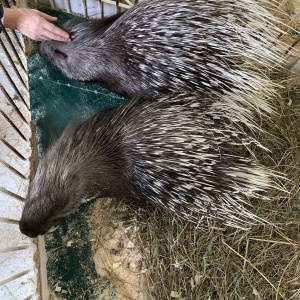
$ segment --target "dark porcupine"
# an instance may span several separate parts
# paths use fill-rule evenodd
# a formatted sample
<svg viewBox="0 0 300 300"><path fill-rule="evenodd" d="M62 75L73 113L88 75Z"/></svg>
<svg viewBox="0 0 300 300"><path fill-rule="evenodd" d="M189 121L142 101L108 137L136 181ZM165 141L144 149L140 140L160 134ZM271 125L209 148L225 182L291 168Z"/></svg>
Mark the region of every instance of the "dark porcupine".
<svg viewBox="0 0 300 300"><path fill-rule="evenodd" d="M274 24L274 17L254 0L149 0L144 0L123 14L102 20L92 20L85 22L74 20L66 23L63 28L70 33L72 41L68 43L55 41L43 41L39 50L40 54L68 77L78 80L97 82L111 90L121 94L132 95L142 92L151 96L159 92L171 93L175 90L205 91L220 95L229 94L236 103L242 106L257 108L262 111L271 110L265 100L270 94L270 81L258 71L257 66L272 67L279 62L276 37L280 31ZM260 2L275 8L276 2L271 0Z"/></svg>
<svg viewBox="0 0 300 300"><path fill-rule="evenodd" d="M232 149L239 145L245 147L251 143L258 143L239 130L235 126L236 107L228 105L224 99L219 100L214 97L194 93L160 96L152 101L138 96L118 107L97 113L89 119L76 125L69 125L39 163L35 177L30 186L20 224L21 231L31 237L46 233L58 220L74 211L84 200L93 197L111 197L136 199L140 201L150 201L171 210L180 216L201 226L209 226L212 220L217 220L224 224L239 227L246 226L248 222L256 222L260 219L243 207L248 197L273 186L271 172L253 161L235 155Z"/></svg>

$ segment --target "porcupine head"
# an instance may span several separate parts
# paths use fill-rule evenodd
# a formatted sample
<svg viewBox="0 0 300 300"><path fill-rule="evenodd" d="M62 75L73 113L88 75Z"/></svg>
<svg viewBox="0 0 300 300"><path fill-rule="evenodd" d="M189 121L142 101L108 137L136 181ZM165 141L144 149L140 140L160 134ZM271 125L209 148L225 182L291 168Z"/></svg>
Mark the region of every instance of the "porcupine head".
<svg viewBox="0 0 300 300"><path fill-rule="evenodd" d="M99 134L100 138L104 138L104 143L97 143L97 138L94 134L98 128L94 123L95 117L77 126L75 125L76 121L71 122L65 129L59 139L48 149L46 154L39 162L33 181L30 183L28 195L25 201L22 217L19 224L21 232L30 237L34 237L45 234L52 226L57 225L60 219L68 215L77 209L81 203L98 195L105 197L111 196L116 197L120 194L126 196L132 196L125 194L127 190L133 190L120 180L120 170L125 169L119 156L118 147L106 146L105 134L110 135L114 135L105 127ZM112 117L109 117L104 110L96 120L105 122ZM114 139L112 144L119 145L118 141Z"/></svg>
<svg viewBox="0 0 300 300"><path fill-rule="evenodd" d="M34 237L45 234L52 226L56 225L61 218L67 215L72 211L76 209L81 202L82 198L81 192L84 188L84 181L80 180L76 172L72 173L75 175L70 175L70 170L68 166L64 165L64 161L50 156L56 155L60 156L61 153L54 152L39 163L35 176L29 187L29 192L25 202L22 217L19 224L22 233L30 237Z"/></svg>
<svg viewBox="0 0 300 300"><path fill-rule="evenodd" d="M112 23L119 18L121 14L117 14L113 16L98 20L85 21L75 18L65 23L62 28L70 34L71 42L61 42L53 40L43 41L39 48L39 54L47 60L53 66L60 71L66 76L73 79L83 81L91 81L95 82L99 81L104 87L108 86L118 92L118 82L126 79L126 74L123 74L124 66L120 60L121 55L117 53L119 47L112 42L108 45L105 41L105 35L103 34Z"/></svg>

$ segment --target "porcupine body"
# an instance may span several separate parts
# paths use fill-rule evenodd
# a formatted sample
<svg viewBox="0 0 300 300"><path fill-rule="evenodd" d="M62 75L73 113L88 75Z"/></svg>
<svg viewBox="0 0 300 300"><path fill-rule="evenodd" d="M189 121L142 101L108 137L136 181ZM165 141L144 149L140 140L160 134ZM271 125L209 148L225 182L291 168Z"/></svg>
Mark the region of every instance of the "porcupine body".
<svg viewBox="0 0 300 300"><path fill-rule="evenodd" d="M257 71L257 67L273 66L280 60L276 49L278 28L272 24L273 16L256 2L252 0L148 0L144 0L123 14L102 20L91 20L87 22L70 21L62 27L71 34L72 41L68 43L53 41L42 41L39 53L68 77L78 80L97 82L111 90L125 95L146 94L151 97L159 92L171 93L175 90L193 90L209 92L219 95L229 94L237 104L247 107L251 106L264 111L270 110L264 99L270 94L270 81ZM274 7L274 0L261 2Z"/></svg>
<svg viewBox="0 0 300 300"><path fill-rule="evenodd" d="M20 224L21 231L31 237L45 233L61 218L76 210L83 200L93 197L111 197L136 199L140 201L149 201L167 208L180 216L201 226L208 226L212 220L218 220L223 224L238 227L259 220L243 206L249 196L273 186L269 171L252 161L236 155L232 149L239 145L243 147L256 142L234 127L235 107L230 107L221 99L196 93L180 94L161 96L151 101L144 97L137 96L118 107L97 113L89 119L76 125L69 125L39 163L35 177L30 186Z"/></svg>

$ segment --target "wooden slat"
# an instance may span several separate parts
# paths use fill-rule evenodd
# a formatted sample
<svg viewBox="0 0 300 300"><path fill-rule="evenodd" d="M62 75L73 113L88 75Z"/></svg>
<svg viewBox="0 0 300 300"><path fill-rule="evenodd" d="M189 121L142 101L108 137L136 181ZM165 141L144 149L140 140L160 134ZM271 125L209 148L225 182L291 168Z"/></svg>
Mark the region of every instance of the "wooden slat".
<svg viewBox="0 0 300 300"><path fill-rule="evenodd" d="M15 247L19 245L30 244L32 244L32 239L29 238L20 233L19 227L18 225L5 223L1 222L0 225L1 230L0 231L0 249L10 248L11 247ZM5 269L2 268L2 265L0 268L0 273L5 273Z"/></svg>
<svg viewBox="0 0 300 300"><path fill-rule="evenodd" d="M21 174L22 174L23 177L28 178L29 176L29 170L30 164L29 160L25 160L20 158L17 154L9 149L5 143L4 145L1 141L0 143L1 153L0 163L1 163L11 167L10 168Z"/></svg>
<svg viewBox="0 0 300 300"><path fill-rule="evenodd" d="M20 136L19 132L15 130L7 120L0 113L0 139L7 147L12 146L20 155L20 157L28 160L30 158L31 152L30 143L26 141ZM2 152L5 156L5 148L1 149ZM1 148L1 144L0 142L0 146Z"/></svg>
<svg viewBox="0 0 300 300"><path fill-rule="evenodd" d="M20 273L21 276L13 280L8 282L4 285L0 286L0 294L3 300L14 300L18 299L23 300L28 299L35 300L40 299L35 292L32 291L32 284L37 281L37 275L36 271L28 269L29 272L24 274Z"/></svg>
<svg viewBox="0 0 300 300"><path fill-rule="evenodd" d="M21 218L22 210L24 205L23 201L20 200L10 195L6 194L1 191L0 192L0 217L3 218L9 218L18 220Z"/></svg>

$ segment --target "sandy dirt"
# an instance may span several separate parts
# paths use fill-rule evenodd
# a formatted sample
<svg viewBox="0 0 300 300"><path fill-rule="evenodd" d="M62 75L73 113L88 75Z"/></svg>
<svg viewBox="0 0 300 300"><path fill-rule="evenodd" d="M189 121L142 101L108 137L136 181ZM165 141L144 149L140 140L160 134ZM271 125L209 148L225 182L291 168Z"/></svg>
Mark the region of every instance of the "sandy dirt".
<svg viewBox="0 0 300 300"><path fill-rule="evenodd" d="M131 219L126 218L122 204L116 206L112 206L111 210L104 209L106 205L110 205L115 201L106 199L106 200L101 199L94 203L92 210L92 214L91 223L92 229L90 234L93 245L92 250L97 271L99 275L108 278L114 287L116 299L121 300L146 300L142 287L143 281L143 274L148 271L143 269L142 260L142 256L137 246L137 232L139 229L136 225L135 219ZM97 300L111 298L105 298L101 295Z"/></svg>

